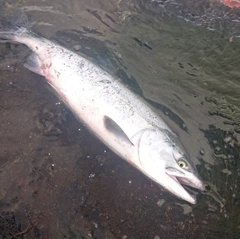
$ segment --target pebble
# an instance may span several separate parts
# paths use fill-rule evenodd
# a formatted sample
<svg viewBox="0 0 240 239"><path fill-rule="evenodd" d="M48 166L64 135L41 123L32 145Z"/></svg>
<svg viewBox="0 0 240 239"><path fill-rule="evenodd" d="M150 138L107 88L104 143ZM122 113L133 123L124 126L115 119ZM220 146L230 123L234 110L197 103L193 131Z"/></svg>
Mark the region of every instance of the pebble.
<svg viewBox="0 0 240 239"><path fill-rule="evenodd" d="M81 47L80 45L76 45L72 48L76 51L78 51L82 48Z"/></svg>
<svg viewBox="0 0 240 239"><path fill-rule="evenodd" d="M203 155L205 154L205 151L202 149L200 149L200 154Z"/></svg>
<svg viewBox="0 0 240 239"><path fill-rule="evenodd" d="M161 199L157 201L157 204L160 208L165 202L165 200L163 199Z"/></svg>

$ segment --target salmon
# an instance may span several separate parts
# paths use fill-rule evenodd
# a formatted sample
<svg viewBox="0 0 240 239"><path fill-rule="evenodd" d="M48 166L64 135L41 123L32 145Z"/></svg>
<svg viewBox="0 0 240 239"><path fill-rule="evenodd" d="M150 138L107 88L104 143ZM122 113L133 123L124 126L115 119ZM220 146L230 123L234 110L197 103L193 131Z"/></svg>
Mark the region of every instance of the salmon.
<svg viewBox="0 0 240 239"><path fill-rule="evenodd" d="M152 180L161 185L174 195L193 204L196 204L196 197L188 192L183 185L189 186L200 190L204 190L204 185L193 163L182 146L177 137L159 115L153 111L151 107L139 96L133 93L121 83L121 81L87 59L59 45L36 34L32 31L27 17L23 10L19 10L11 22L7 25L0 27L0 38L12 42L21 43L27 46L32 50L32 54L28 57L24 65L27 69L45 77L47 81L56 92L60 98L73 113L77 119L84 123L90 131L94 133L100 140L119 156L131 164Z"/></svg>

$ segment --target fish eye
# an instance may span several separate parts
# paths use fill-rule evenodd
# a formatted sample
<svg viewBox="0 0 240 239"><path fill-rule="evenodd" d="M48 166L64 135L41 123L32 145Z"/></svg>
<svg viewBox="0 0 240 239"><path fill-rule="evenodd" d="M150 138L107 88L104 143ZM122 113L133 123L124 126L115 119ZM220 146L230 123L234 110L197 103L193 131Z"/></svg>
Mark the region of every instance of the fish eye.
<svg viewBox="0 0 240 239"><path fill-rule="evenodd" d="M187 165L186 161L185 161L181 159L179 161L178 159L178 164L181 168L185 169L187 166Z"/></svg>

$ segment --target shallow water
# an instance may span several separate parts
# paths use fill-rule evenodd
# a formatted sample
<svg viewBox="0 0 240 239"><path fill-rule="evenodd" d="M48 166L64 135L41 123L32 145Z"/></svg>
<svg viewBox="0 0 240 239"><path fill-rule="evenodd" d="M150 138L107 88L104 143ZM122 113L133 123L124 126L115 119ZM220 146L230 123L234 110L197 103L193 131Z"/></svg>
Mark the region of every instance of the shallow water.
<svg viewBox="0 0 240 239"><path fill-rule="evenodd" d="M67 3L56 1L27 1L0 1L0 15L10 16L18 6L23 6L37 33L85 56L111 73L121 78L131 89L152 102L157 111L177 134L196 165L207 187L205 193L195 192L199 201L193 206L176 198L152 182L130 165L119 158L87 131L58 99L42 77L30 72L22 66L25 58L30 52L24 45L0 44L0 195L0 212L13 212L16 219L9 224L21 224L17 231L25 231L24 238L161 238L240 238L240 191L239 187L240 161L240 113L239 92L240 88L239 53L240 46L239 19L240 9L226 7L218 0L200 1L173 0L165 1L82 1L72 0ZM2 214L1 222L6 226L6 215Z"/></svg>

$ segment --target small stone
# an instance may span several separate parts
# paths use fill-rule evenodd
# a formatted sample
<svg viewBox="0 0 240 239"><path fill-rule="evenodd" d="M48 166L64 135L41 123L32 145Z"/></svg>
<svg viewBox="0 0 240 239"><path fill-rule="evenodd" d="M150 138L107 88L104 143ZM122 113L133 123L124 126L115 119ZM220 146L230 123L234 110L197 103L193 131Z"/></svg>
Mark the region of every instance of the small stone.
<svg viewBox="0 0 240 239"><path fill-rule="evenodd" d="M72 48L76 51L78 51L82 48L81 47L80 45L76 45Z"/></svg>
<svg viewBox="0 0 240 239"><path fill-rule="evenodd" d="M117 54L117 57L120 59L122 59L122 54Z"/></svg>
<svg viewBox="0 0 240 239"><path fill-rule="evenodd" d="M98 228L98 224L95 222L93 222L94 227L97 228Z"/></svg>
<svg viewBox="0 0 240 239"><path fill-rule="evenodd" d="M205 151L202 149L200 149L200 154L203 155L205 154Z"/></svg>
<svg viewBox="0 0 240 239"><path fill-rule="evenodd" d="M228 136L224 138L224 141L227 143L231 142L232 138L231 136Z"/></svg>
<svg viewBox="0 0 240 239"><path fill-rule="evenodd" d="M91 178L95 177L95 174L93 173L92 172L89 176L89 178Z"/></svg>
<svg viewBox="0 0 240 239"><path fill-rule="evenodd" d="M165 202L165 200L163 199L161 199L157 201L157 204L160 208Z"/></svg>
<svg viewBox="0 0 240 239"><path fill-rule="evenodd" d="M92 234L90 233L88 233L88 237L92 238Z"/></svg>

